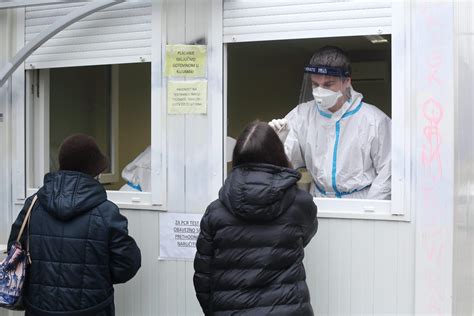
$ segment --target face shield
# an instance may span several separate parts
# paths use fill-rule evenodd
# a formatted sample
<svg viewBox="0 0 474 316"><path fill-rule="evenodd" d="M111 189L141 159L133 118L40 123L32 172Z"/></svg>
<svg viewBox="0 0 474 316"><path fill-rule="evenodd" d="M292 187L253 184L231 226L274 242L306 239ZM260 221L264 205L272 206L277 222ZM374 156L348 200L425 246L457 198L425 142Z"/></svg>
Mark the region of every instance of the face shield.
<svg viewBox="0 0 474 316"><path fill-rule="evenodd" d="M314 99L320 108L324 110L327 110L335 105L340 97L345 95L349 100L350 96L350 87L342 87L350 76L350 72L341 68L318 65L309 65L304 68L304 76L299 101L300 104L310 101ZM342 84L334 88L333 84L337 82ZM313 79L319 83L317 86L313 84L313 80Z"/></svg>

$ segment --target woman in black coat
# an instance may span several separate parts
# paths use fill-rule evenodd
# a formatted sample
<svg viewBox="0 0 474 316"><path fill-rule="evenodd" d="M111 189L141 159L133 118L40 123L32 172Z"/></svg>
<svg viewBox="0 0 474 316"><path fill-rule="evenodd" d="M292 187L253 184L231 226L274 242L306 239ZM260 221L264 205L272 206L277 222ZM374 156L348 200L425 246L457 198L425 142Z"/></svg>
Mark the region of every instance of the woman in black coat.
<svg viewBox="0 0 474 316"><path fill-rule="evenodd" d="M104 187L94 178L108 167L107 159L103 156L93 138L79 134L70 137L63 142L59 152L60 171L46 174L43 187L38 190L36 202L31 213L29 229L29 246L32 263L29 268L25 285L24 300L26 315L36 316L51 315L71 316L114 315L113 284L126 282L136 274L141 264L141 253L133 238L128 235L127 220L119 211L118 207L108 200ZM9 242L9 247L14 242L29 206L34 198L30 197L12 227ZM25 235L21 244L27 243Z"/></svg>
<svg viewBox="0 0 474 316"><path fill-rule="evenodd" d="M197 251L194 262L194 285L198 299L205 314L218 316L229 315L313 315L303 262L304 248L310 241L317 231L317 209L310 194L298 189L296 184L300 177L299 173L291 168L284 152L283 145L271 127L262 122L254 122L247 126L237 141L233 156L233 170L219 193L219 199L209 205L201 221L201 231L197 243Z"/></svg>

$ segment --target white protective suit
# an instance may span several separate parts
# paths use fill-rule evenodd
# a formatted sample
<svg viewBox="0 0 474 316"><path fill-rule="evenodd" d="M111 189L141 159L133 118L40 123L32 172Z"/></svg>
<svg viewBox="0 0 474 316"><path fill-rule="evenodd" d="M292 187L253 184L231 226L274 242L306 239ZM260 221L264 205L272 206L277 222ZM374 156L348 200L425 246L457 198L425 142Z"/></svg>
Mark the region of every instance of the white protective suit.
<svg viewBox="0 0 474 316"><path fill-rule="evenodd" d="M122 178L128 182L121 187L120 191L132 191L151 192L151 148L150 146L138 156L123 169L122 174ZM226 139L227 143L227 150L226 154L227 162L232 161L232 153L236 143L236 140L233 138L228 136Z"/></svg>
<svg viewBox="0 0 474 316"><path fill-rule="evenodd" d="M351 99L344 103L341 109L335 113L325 112L319 109L313 100L299 105L285 117L291 129L285 142L285 150L295 169L306 167L313 179L310 191L315 197L325 197L371 199L391 199L391 119L375 106L362 102L363 96L351 88Z"/></svg>
<svg viewBox="0 0 474 316"><path fill-rule="evenodd" d="M149 145L145 150L123 169L122 174L122 178L128 182L119 191L132 191L151 192L151 148Z"/></svg>

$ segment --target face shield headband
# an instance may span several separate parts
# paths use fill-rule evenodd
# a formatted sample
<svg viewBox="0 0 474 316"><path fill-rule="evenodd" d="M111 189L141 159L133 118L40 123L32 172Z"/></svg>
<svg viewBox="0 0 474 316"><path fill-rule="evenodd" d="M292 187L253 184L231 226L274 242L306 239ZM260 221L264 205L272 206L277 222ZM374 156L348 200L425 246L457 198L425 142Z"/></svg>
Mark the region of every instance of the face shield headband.
<svg viewBox="0 0 474 316"><path fill-rule="evenodd" d="M305 74L306 73L313 74L326 75L328 76L343 77L347 78L351 76L350 72L341 68L334 67L330 67L318 65L306 65L304 69Z"/></svg>

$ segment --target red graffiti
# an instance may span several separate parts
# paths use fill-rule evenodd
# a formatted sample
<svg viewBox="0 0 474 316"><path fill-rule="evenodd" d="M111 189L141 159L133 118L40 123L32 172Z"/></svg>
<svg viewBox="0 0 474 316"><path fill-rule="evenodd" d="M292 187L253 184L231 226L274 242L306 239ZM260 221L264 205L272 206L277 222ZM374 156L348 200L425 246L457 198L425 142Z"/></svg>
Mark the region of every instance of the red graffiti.
<svg viewBox="0 0 474 316"><path fill-rule="evenodd" d="M428 63L429 71L429 76L428 74L427 80L431 86L435 81L439 87L442 85L442 81L438 76L438 68L441 66L442 62L442 56L439 54L434 53Z"/></svg>
<svg viewBox="0 0 474 316"><path fill-rule="evenodd" d="M421 163L427 174L423 176L422 195L421 203L422 207L423 225L421 238L422 260L420 273L423 279L423 284L421 296L423 302L422 311L431 315L445 315L446 297L444 290L446 281L443 277L446 256L449 249L446 240L446 235L443 229L442 220L444 211L442 201L443 197L439 195L439 187L442 183L443 172L442 147L442 135L441 124L445 115L443 105L438 97L442 86L445 82L443 75L444 57L443 53L446 43L440 33L446 33L443 27L440 10L434 7L431 2L425 1L418 7L426 46L434 49L430 52L424 51L422 60L424 71L421 78L426 80L427 88L430 94L421 104L421 113L425 123L422 127L422 142Z"/></svg>
<svg viewBox="0 0 474 316"><path fill-rule="evenodd" d="M430 169L430 174L435 180L440 179L443 173L442 168L442 163L440 150L441 146L441 138L439 125L444 115L444 111L440 103L433 98L430 98L423 103L423 114L426 120L428 120L428 124L424 127L423 132L426 142L423 146L422 155L422 164Z"/></svg>
<svg viewBox="0 0 474 316"><path fill-rule="evenodd" d="M426 252L427 257L430 261L434 261L439 264L440 263L445 251L445 247L442 238L442 231L438 228L437 230L424 235L422 240L424 248Z"/></svg>

